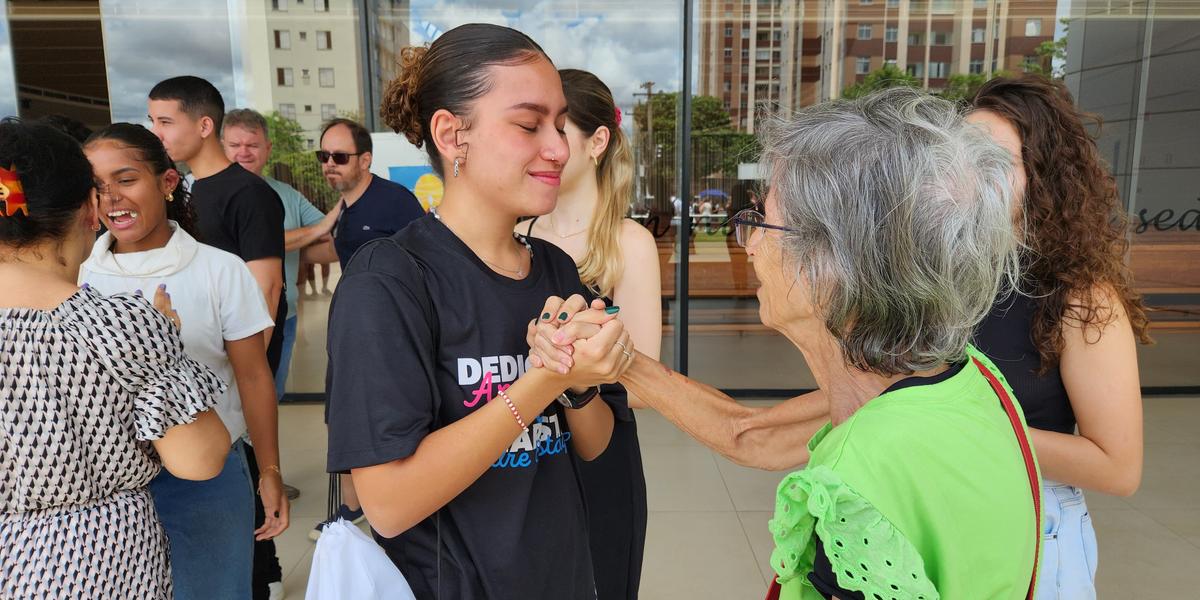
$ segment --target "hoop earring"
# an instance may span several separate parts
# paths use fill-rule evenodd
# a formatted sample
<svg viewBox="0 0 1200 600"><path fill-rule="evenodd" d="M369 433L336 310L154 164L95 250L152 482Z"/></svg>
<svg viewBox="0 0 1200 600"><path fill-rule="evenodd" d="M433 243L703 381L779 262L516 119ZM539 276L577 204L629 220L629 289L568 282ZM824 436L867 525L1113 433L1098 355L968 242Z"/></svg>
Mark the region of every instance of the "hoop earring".
<svg viewBox="0 0 1200 600"><path fill-rule="evenodd" d="M599 160L597 156L593 156L594 165L598 168L599 164Z"/></svg>
<svg viewBox="0 0 1200 600"><path fill-rule="evenodd" d="M453 162L453 175L456 179L459 175L460 171L460 158L455 158Z"/></svg>
<svg viewBox="0 0 1200 600"><path fill-rule="evenodd" d="M173 192L169 192L166 196L165 198L167 202L173 202L174 198L173 196Z"/></svg>

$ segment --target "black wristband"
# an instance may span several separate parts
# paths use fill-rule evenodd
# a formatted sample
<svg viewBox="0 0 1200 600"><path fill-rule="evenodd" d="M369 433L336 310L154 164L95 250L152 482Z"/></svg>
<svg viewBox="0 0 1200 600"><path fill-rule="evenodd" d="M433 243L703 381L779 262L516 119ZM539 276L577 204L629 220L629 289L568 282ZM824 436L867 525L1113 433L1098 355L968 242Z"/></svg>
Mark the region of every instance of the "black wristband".
<svg viewBox="0 0 1200 600"><path fill-rule="evenodd" d="M569 409L580 409L584 407L594 399L599 393L599 387L594 386L589 388L580 394L575 394L569 389L565 390L558 398L558 402Z"/></svg>

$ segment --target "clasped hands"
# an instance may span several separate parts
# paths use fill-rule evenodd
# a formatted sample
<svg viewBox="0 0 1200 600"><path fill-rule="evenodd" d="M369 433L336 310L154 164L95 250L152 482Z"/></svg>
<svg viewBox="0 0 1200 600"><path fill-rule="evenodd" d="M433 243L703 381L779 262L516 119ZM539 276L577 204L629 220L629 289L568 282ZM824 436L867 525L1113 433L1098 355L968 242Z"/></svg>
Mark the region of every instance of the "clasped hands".
<svg viewBox="0 0 1200 600"><path fill-rule="evenodd" d="M619 307L606 307L602 300L594 300L590 306L582 296L574 295L565 300L557 297L549 298L539 316L529 323L527 330L527 341L530 347L530 365L534 368L542 368L555 373L564 378L569 387L576 389L616 382L632 364L635 356L633 343L618 316Z"/></svg>

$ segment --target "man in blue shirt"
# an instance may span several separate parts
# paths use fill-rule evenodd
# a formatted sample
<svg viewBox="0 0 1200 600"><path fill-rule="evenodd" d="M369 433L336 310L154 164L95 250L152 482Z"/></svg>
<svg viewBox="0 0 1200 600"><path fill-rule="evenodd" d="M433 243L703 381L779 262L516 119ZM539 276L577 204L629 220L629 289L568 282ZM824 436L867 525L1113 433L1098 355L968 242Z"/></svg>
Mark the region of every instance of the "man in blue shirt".
<svg viewBox="0 0 1200 600"><path fill-rule="evenodd" d="M332 231L334 248L343 272L360 246L373 239L390 236L425 214L420 202L411 191L401 185L376 176L370 172L373 144L368 130L356 121L338 118L330 121L323 127L317 159L330 186L340 194L338 205L333 212L341 211ZM339 507L336 516L352 522L363 520L363 513L350 477L342 474L340 481L343 502ZM327 521L318 523L310 535L313 540L318 539Z"/></svg>
<svg viewBox="0 0 1200 600"><path fill-rule="evenodd" d="M340 211L340 203L327 215L316 208L294 187L264 174L264 169L270 157L272 148L269 140L267 120L259 113L250 109L236 109L227 113L223 122L222 139L227 157L252 173L260 175L281 198L284 209L284 235L285 245L284 268L285 278L284 285L288 308L284 328L281 360L275 374L277 398L282 400L289 371L290 359L296 338L298 295L297 283L301 249L315 243L331 232Z"/></svg>
<svg viewBox="0 0 1200 600"><path fill-rule="evenodd" d="M323 128L317 157L325 177L331 187L340 193L341 215L333 230L334 247L343 270L357 249L372 239L389 236L401 230L412 221L424 215L424 210L414 194L404 186L376 176L370 172L373 145L369 132L360 124L351 120L338 118L330 121Z"/></svg>

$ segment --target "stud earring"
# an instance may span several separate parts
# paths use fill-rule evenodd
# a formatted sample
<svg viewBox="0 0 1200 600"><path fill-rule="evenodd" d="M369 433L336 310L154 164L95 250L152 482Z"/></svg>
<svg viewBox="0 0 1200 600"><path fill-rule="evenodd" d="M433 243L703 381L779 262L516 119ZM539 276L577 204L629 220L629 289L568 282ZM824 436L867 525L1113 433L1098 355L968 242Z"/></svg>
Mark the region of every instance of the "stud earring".
<svg viewBox="0 0 1200 600"><path fill-rule="evenodd" d="M597 167L599 166L599 161L597 156L593 156L594 165Z"/></svg>
<svg viewBox="0 0 1200 600"><path fill-rule="evenodd" d="M460 172L460 158L455 158L453 164L453 176L457 178Z"/></svg>
<svg viewBox="0 0 1200 600"><path fill-rule="evenodd" d="M174 198L173 196L173 192L169 192L166 196L165 198L167 202L172 202Z"/></svg>

